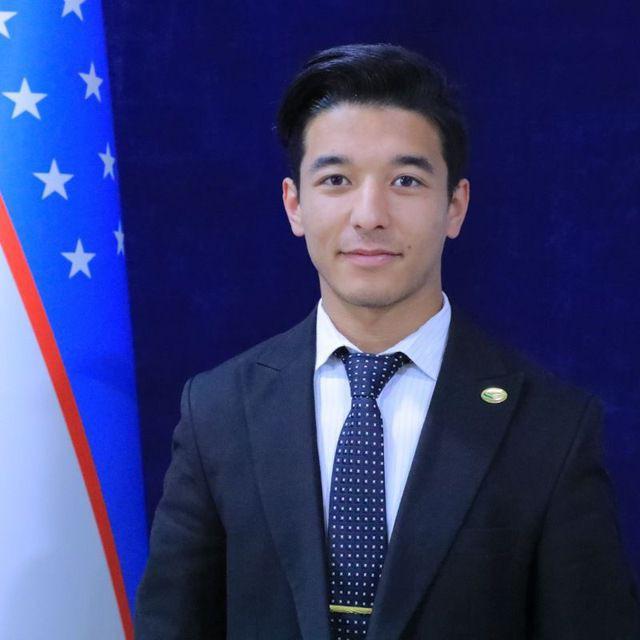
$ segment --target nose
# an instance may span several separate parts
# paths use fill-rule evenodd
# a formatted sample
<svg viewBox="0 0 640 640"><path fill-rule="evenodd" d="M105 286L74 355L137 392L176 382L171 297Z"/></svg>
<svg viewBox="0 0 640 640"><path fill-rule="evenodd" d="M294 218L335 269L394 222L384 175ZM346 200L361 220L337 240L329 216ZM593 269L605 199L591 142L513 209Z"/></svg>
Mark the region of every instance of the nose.
<svg viewBox="0 0 640 640"><path fill-rule="evenodd" d="M354 199L351 214L351 223L354 228L368 231L378 228L384 228L388 226L389 222L389 206L385 186L372 179L363 181Z"/></svg>

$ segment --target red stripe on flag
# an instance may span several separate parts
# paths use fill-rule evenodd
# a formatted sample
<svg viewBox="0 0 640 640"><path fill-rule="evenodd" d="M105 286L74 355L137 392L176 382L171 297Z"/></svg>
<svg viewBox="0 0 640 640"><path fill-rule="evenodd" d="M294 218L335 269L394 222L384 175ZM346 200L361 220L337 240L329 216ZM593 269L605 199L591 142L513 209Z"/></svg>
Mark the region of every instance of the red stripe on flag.
<svg viewBox="0 0 640 640"><path fill-rule="evenodd" d="M102 542L125 634L126 640L133 640L133 627L126 592L114 539L104 499L88 441L67 373L44 307L24 253L1 194L0 195L0 245L4 251L10 269L25 307L57 395L58 399L79 464Z"/></svg>

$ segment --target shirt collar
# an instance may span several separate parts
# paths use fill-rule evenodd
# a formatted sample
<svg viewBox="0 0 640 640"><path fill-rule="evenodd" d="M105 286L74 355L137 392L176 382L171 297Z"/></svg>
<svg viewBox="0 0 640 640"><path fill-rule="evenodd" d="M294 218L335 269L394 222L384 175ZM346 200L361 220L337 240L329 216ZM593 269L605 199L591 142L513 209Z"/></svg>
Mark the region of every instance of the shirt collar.
<svg viewBox="0 0 640 640"><path fill-rule="evenodd" d="M446 343L451 317L451 307L447 296L443 291L443 304L441 309L414 332L383 352L385 354L400 351L406 354L420 370L435 381L438 375ZM361 351L339 332L327 314L320 299L317 309L316 326L316 355L315 370L319 369L331 356L337 348L344 346L351 351Z"/></svg>

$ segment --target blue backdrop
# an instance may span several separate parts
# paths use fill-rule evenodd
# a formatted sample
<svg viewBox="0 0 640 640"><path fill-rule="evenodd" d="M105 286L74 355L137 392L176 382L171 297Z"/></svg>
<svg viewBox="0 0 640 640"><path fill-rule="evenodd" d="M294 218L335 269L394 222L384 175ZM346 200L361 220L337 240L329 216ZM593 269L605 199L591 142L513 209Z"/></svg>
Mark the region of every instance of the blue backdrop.
<svg viewBox="0 0 640 640"><path fill-rule="evenodd" d="M429 1L392 3L387 0L313 2L196 2L153 9L151 3L105 0L133 317L148 510L154 512L169 457L171 432L177 420L180 388L187 376L215 364L304 317L318 299L317 281L302 242L290 236L280 201L280 182L286 167L272 127L281 92L303 61L317 49L349 42L391 42L413 48L440 62L459 85L470 123L472 203L462 236L446 249L444 286L451 299L489 330L556 373L600 395L606 406L605 451L618 499L623 537L636 572L640 572L640 434L636 409L640 403L640 363L638 276L640 133L640 84L638 80L640 9L639 3Z"/></svg>

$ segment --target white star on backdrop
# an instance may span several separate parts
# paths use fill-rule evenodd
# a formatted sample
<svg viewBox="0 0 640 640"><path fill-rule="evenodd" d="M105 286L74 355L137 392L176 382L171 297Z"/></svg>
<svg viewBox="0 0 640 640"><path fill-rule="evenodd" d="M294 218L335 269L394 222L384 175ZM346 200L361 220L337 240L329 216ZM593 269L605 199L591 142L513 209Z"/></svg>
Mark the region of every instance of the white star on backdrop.
<svg viewBox="0 0 640 640"><path fill-rule="evenodd" d="M100 103L101 99L99 88L103 82L103 79L97 76L96 73L94 64L92 61L90 68L89 73L84 73L80 72L79 74L86 84L85 100L87 99L92 95L94 95Z"/></svg>
<svg viewBox="0 0 640 640"><path fill-rule="evenodd" d="M103 178L106 178L108 174L115 181L114 169L115 161L115 157L112 156L109 144L107 143L106 149L106 153L97 153L104 164Z"/></svg>
<svg viewBox="0 0 640 640"><path fill-rule="evenodd" d="M23 113L27 112L39 120L40 116L37 104L48 95L44 93L38 93L32 92L26 78L23 78L19 91L15 92L3 92L3 95L15 103L12 115L12 120Z"/></svg>
<svg viewBox="0 0 640 640"><path fill-rule="evenodd" d="M74 177L73 174L60 173L57 163L53 158L49 172L34 173L33 175L44 183L45 185L42 196L43 200L55 192L62 196L64 199L68 199L66 191L65 184Z"/></svg>
<svg viewBox="0 0 640 640"><path fill-rule="evenodd" d="M122 228L122 224L120 220L119 222L118 229L113 232L115 237L117 241L117 255L124 254L125 250L124 247L124 234Z"/></svg>
<svg viewBox="0 0 640 640"><path fill-rule="evenodd" d="M0 34L9 39L10 37L6 23L12 18L17 15L17 12L5 11L0 11Z"/></svg>
<svg viewBox="0 0 640 640"><path fill-rule="evenodd" d="M64 0L64 5L62 13L62 17L66 16L73 12L74 14L78 16L80 20L83 20L83 16L81 6L87 0Z"/></svg>
<svg viewBox="0 0 640 640"><path fill-rule="evenodd" d="M91 274L89 266L89 262L94 258L96 254L85 252L81 239L78 238L75 251L71 252L62 252L61 255L71 262L71 266L68 278L74 277L78 272L82 272L89 278L91 278Z"/></svg>

